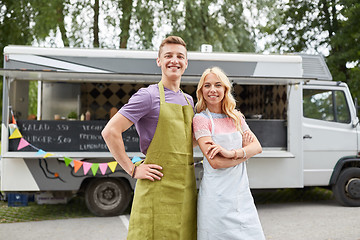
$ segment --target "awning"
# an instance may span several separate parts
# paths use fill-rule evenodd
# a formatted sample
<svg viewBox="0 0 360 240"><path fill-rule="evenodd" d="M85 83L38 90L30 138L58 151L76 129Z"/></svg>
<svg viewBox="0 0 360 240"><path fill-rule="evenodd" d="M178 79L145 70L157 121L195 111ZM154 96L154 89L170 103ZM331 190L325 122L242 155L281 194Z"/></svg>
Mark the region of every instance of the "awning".
<svg viewBox="0 0 360 240"><path fill-rule="evenodd" d="M103 82L114 83L118 82L125 83L141 83L146 84L157 83L161 78L161 74L151 74L107 73L85 72L53 71L55 70L44 70L0 69L0 75L1 75L12 80L25 80L34 81L32 80L63 82ZM231 82L242 85L254 85L258 84L265 85L279 85L296 84L308 81L313 79L295 78L264 77L238 76L228 76ZM197 84L201 76L195 75L183 75L181 84Z"/></svg>

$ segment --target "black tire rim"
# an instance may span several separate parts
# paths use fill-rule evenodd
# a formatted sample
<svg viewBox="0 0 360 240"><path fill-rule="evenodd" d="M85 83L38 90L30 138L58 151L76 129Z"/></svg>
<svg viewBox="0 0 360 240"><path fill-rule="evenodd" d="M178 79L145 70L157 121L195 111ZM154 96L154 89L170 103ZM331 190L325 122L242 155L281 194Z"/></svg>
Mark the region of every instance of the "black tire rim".
<svg viewBox="0 0 360 240"><path fill-rule="evenodd" d="M354 199L359 199L360 197L360 179L358 178L351 178L347 183L345 187L345 190L349 197L353 198Z"/></svg>
<svg viewBox="0 0 360 240"><path fill-rule="evenodd" d="M104 182L106 183L99 184L94 190L94 197L93 195L94 202L98 207L104 210L111 210L115 208L120 204L122 195L119 187L117 183L111 182Z"/></svg>

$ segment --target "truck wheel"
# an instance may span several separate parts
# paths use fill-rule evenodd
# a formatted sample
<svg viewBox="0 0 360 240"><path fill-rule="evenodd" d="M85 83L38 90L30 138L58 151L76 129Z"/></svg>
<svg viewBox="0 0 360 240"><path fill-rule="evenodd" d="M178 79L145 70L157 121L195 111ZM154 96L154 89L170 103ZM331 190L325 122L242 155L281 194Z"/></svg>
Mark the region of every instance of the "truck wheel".
<svg viewBox="0 0 360 240"><path fill-rule="evenodd" d="M336 183L334 184L332 188L335 199L341 204L345 206L357 207L360 206L360 168L353 167L351 168L347 168L342 171L341 172Z"/></svg>
<svg viewBox="0 0 360 240"><path fill-rule="evenodd" d="M111 216L116 216L122 214L123 212L128 206L130 202L132 195L131 189L128 183L120 179L110 178L99 178L90 182L86 188L85 193L85 200L87 208L91 211L94 215L102 217Z"/></svg>

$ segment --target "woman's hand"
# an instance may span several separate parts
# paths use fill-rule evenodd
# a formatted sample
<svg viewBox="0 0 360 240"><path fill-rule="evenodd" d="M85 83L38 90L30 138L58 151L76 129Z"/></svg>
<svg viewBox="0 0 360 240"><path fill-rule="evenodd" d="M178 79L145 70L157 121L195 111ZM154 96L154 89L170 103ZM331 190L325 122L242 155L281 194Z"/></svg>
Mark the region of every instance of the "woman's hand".
<svg viewBox="0 0 360 240"><path fill-rule="evenodd" d="M230 150L232 151L227 150L221 146L217 144L216 144L212 141L206 141L205 144L210 144L210 145L207 150L206 154L208 155L209 159L212 159L218 154L226 158L234 158L235 156L234 151Z"/></svg>
<svg viewBox="0 0 360 240"><path fill-rule="evenodd" d="M244 147L248 145L254 141L254 134L249 130L245 132L244 131L242 138L243 139L242 142L242 146Z"/></svg>
<svg viewBox="0 0 360 240"><path fill-rule="evenodd" d="M136 167L135 172L134 178L139 179L147 179L151 181L160 180L163 176L163 174L158 170L162 170L162 167L158 165L154 164L145 164L143 163Z"/></svg>

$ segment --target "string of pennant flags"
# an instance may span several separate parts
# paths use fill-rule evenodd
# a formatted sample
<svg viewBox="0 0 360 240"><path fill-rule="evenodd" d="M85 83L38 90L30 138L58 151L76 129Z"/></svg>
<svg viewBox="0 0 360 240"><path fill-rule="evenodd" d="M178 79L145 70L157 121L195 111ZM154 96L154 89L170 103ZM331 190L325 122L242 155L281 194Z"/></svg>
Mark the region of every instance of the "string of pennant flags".
<svg viewBox="0 0 360 240"><path fill-rule="evenodd" d="M63 158L66 166L70 166L74 168L74 172L77 173L82 166L84 174L86 176L91 168L91 170L93 175L95 176L100 168L101 175L105 175L108 168L113 172L114 172L118 164L116 161L113 161L105 163L95 163L85 162L68 157L62 156L58 156ZM18 150L29 146L36 150L36 155L43 158L47 158L55 155L55 154L47 152L33 145L23 138L13 114L12 115L12 128L10 128L10 135L9 139L20 139L17 149ZM131 159L133 163L143 160L139 157L135 156Z"/></svg>

